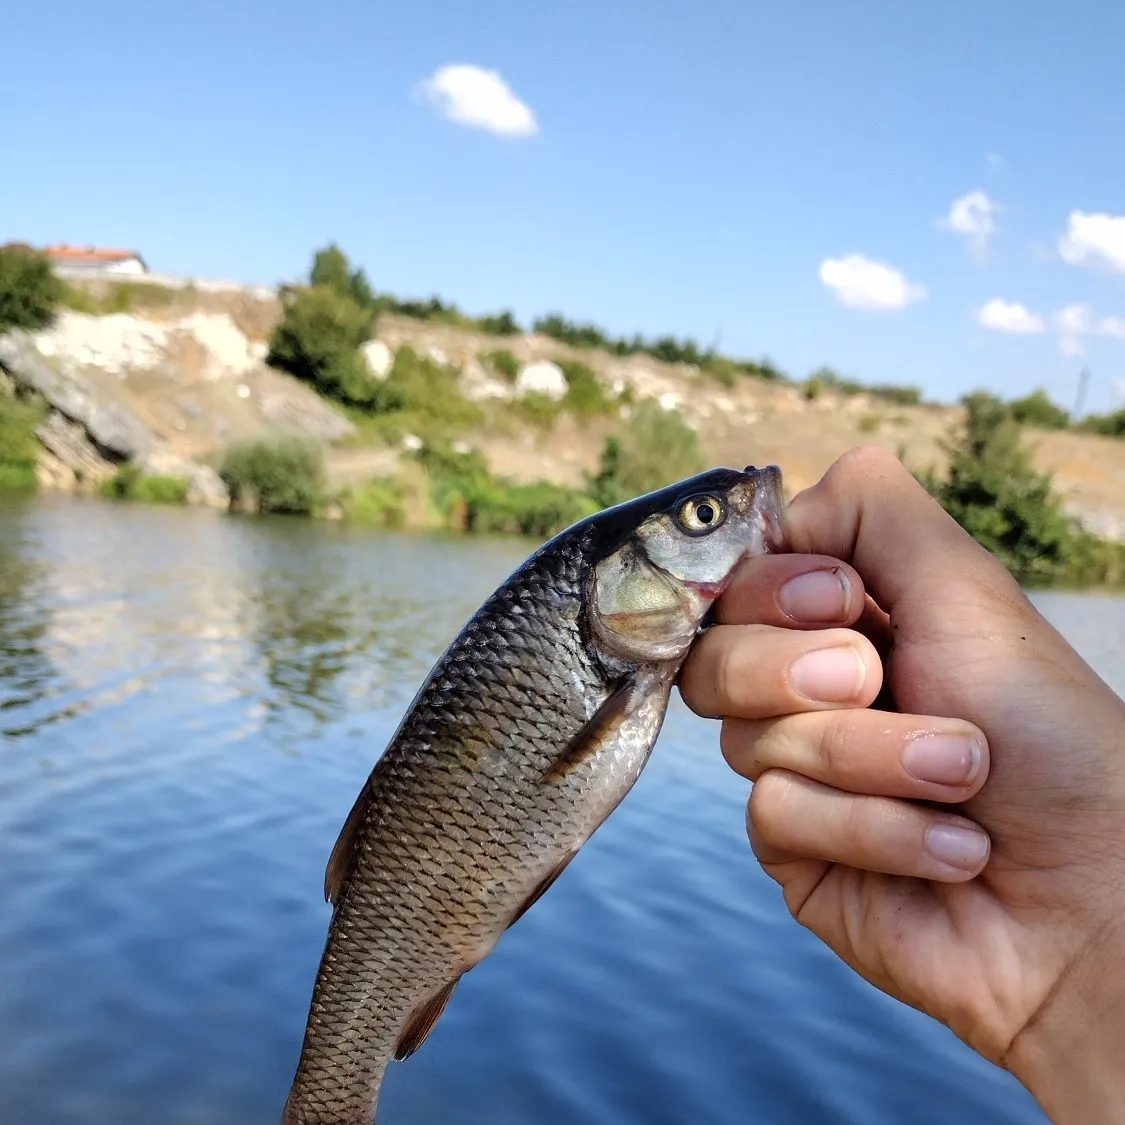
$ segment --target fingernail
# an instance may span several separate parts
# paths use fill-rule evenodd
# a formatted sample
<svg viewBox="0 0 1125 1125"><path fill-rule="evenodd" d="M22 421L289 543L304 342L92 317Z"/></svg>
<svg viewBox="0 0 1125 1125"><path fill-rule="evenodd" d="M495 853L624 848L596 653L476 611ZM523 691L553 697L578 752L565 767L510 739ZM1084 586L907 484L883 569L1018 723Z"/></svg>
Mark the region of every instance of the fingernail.
<svg viewBox="0 0 1125 1125"><path fill-rule="evenodd" d="M976 868L989 850L988 836L976 829L952 824L938 824L927 829L925 835L925 847L932 857L942 863L964 869Z"/></svg>
<svg viewBox="0 0 1125 1125"><path fill-rule="evenodd" d="M980 743L971 736L938 733L920 736L907 745L903 753L903 765L907 773L919 780L942 785L957 786L968 785L975 777L982 761L982 749Z"/></svg>
<svg viewBox="0 0 1125 1125"><path fill-rule="evenodd" d="M845 702L854 699L862 688L866 675L866 666L856 649L850 646L814 650L804 654L795 661L791 670L791 681L796 690L807 699L824 702Z"/></svg>
<svg viewBox="0 0 1125 1125"><path fill-rule="evenodd" d="M849 613L853 587L841 568L837 568L814 571L793 577L781 587L777 595L777 601L781 611L794 620L812 622L834 622L846 620Z"/></svg>

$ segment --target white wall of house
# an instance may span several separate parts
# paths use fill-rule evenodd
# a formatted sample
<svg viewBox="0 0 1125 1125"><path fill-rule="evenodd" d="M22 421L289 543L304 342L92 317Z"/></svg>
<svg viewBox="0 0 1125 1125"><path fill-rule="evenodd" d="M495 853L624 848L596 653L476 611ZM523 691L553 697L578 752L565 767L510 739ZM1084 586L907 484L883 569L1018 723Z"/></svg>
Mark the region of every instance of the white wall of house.
<svg viewBox="0 0 1125 1125"><path fill-rule="evenodd" d="M137 258L129 258L124 260L107 263L104 268L104 272L108 274L135 276L146 274L146 270L142 262Z"/></svg>

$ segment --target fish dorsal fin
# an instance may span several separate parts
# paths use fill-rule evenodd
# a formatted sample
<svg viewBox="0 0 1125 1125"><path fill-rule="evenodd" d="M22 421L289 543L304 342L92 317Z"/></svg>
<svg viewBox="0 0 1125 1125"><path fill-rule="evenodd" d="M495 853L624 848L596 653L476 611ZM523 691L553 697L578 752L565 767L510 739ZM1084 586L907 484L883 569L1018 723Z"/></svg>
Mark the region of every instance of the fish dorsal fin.
<svg viewBox="0 0 1125 1125"><path fill-rule="evenodd" d="M568 774L595 755L622 724L630 712L635 682L632 677L626 677L616 687L579 731L566 745L561 753L544 773L542 783L557 782L564 780Z"/></svg>
<svg viewBox="0 0 1125 1125"><path fill-rule="evenodd" d="M326 900L335 905L354 864L359 832L366 818L370 802L369 784L365 784L348 815L335 843L326 868L324 891Z"/></svg>
<svg viewBox="0 0 1125 1125"><path fill-rule="evenodd" d="M430 1033L447 1004L460 978L460 974L456 978L412 1011L396 1043L393 1057L397 1062L406 1059L420 1047Z"/></svg>

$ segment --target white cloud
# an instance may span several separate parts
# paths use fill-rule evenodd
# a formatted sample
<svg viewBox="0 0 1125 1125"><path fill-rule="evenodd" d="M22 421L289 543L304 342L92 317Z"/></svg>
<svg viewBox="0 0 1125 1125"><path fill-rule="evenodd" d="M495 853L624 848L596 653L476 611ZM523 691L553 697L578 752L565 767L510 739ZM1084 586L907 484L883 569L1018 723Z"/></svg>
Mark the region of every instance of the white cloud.
<svg viewBox="0 0 1125 1125"><path fill-rule="evenodd" d="M451 121L462 125L483 129L502 136L515 137L531 136L538 133L538 123L532 110L520 100L497 71L466 64L450 64L439 68L417 88L421 97Z"/></svg>
<svg viewBox="0 0 1125 1125"><path fill-rule="evenodd" d="M1094 314L1088 305L1074 304L1060 310L1057 316L1059 326L1062 331L1076 334L1085 334L1091 332L1094 327Z"/></svg>
<svg viewBox="0 0 1125 1125"><path fill-rule="evenodd" d="M1060 334L1059 345L1064 354L1075 356L1083 354L1084 349L1081 337L1093 334L1125 339L1125 318L1114 316L1106 316L1099 319L1088 305L1073 304L1059 311L1055 318Z"/></svg>
<svg viewBox="0 0 1125 1125"><path fill-rule="evenodd" d="M1098 323L1098 330L1100 334L1121 339L1125 339L1125 318L1116 316L1107 316Z"/></svg>
<svg viewBox="0 0 1125 1125"><path fill-rule="evenodd" d="M909 282L901 272L888 264L872 260L861 254L853 253L838 259L827 258L820 264L819 277L823 284L834 291L841 303L850 308L869 310L897 310L926 297L925 286Z"/></svg>
<svg viewBox="0 0 1125 1125"><path fill-rule="evenodd" d="M983 190L973 190L952 202L948 213L941 221L941 225L967 237L971 251L975 257L982 259L986 256L989 240L997 229L995 218L1001 209Z"/></svg>
<svg viewBox="0 0 1125 1125"><path fill-rule="evenodd" d="M977 321L980 326L997 331L1015 334L1034 334L1043 332L1045 327L1043 317L1031 312L1023 305L994 297L978 310Z"/></svg>
<svg viewBox="0 0 1125 1125"><path fill-rule="evenodd" d="M1116 216L1104 213L1087 213L1073 210L1069 217L1067 232L1059 241L1058 248L1063 259L1073 265L1107 265L1114 270L1125 272L1125 216Z"/></svg>

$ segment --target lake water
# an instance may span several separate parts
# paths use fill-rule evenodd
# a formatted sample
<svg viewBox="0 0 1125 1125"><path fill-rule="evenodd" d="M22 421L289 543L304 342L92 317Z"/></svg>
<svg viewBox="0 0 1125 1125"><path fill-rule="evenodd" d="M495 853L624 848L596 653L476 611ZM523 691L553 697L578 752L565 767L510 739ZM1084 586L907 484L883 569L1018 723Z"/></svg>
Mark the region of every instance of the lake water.
<svg viewBox="0 0 1125 1125"><path fill-rule="evenodd" d="M166 510L51 498L0 501L0 1120L7 1125L275 1125L293 1073L329 912L320 895L325 860L352 800L433 660L482 598L528 552L526 543L375 534L301 520L242 520L203 511ZM695 718L676 700L651 763L633 792L548 894L465 980L423 1050L387 1073L379 1125L560 1125L816 1123L1043 1123L1031 1099L1006 1075L973 1055L940 1026L869 988L787 915L778 890L753 863L742 829L747 786L721 763L716 726ZM1119 691L1125 688L1125 601L1053 593L1039 603Z"/></svg>

